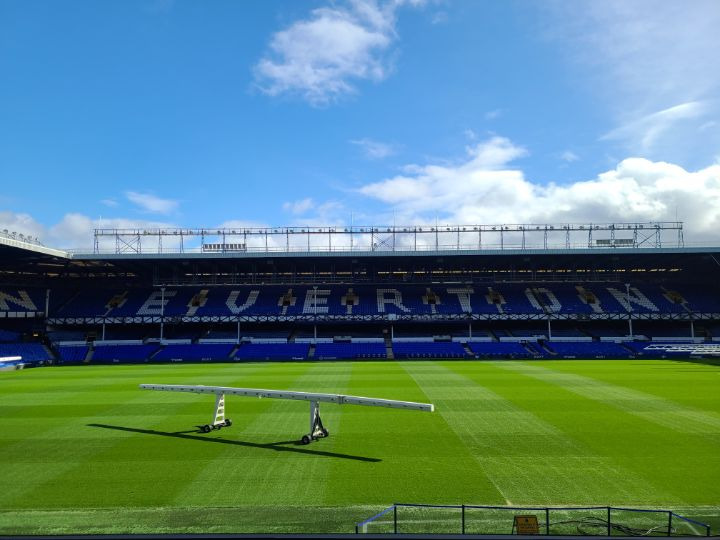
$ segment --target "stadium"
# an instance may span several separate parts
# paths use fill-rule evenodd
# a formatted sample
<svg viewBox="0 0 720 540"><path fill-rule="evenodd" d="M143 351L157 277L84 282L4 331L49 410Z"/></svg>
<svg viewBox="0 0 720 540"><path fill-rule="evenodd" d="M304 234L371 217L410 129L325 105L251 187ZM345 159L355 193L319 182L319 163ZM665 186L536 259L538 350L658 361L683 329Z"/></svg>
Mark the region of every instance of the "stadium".
<svg viewBox="0 0 720 540"><path fill-rule="evenodd" d="M532 515L540 534L709 535L720 531L720 385L717 357L720 353L720 247L685 245L681 222L642 223L304 227L248 229L95 229L93 249L83 252L54 249L7 230L0 235L0 321L1 443L0 534L121 533L380 533L507 534L520 531L518 517ZM353 396L431 406L432 412L351 406ZM322 436L305 439L308 407L295 399L323 401ZM140 391L140 385L176 385L218 395L214 405L210 396Z"/></svg>

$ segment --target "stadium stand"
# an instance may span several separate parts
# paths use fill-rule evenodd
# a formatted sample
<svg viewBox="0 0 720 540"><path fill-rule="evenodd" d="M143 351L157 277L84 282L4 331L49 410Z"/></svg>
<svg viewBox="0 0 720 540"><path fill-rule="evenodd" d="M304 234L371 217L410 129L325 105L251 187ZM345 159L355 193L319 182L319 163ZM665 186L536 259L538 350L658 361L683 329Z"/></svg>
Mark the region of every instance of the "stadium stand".
<svg viewBox="0 0 720 540"><path fill-rule="evenodd" d="M208 361L359 358L504 358L647 357L646 346L674 341L720 343L720 285L716 282L719 248L650 247L643 244L630 249L599 249L591 242L581 249L521 251L425 249L416 253L396 253L384 239L365 253L303 252L263 253L161 253L122 251L107 257L97 253L76 253L71 257L38 254L0 243L5 273L0 285L0 345L40 362L77 363ZM67 278L48 274L47 268L68 268Z"/></svg>
<svg viewBox="0 0 720 540"><path fill-rule="evenodd" d="M16 342L20 340L21 333L15 332L7 330L0 329L0 342Z"/></svg>
<svg viewBox="0 0 720 540"><path fill-rule="evenodd" d="M239 360L269 360L292 359L307 359L310 346L307 344L289 343L243 343L237 350L234 357Z"/></svg>
<svg viewBox="0 0 720 540"><path fill-rule="evenodd" d="M193 361L229 360L230 355L235 347L233 344L167 344L151 358L154 361L180 361L184 360Z"/></svg>
<svg viewBox="0 0 720 540"><path fill-rule="evenodd" d="M519 342L470 342L468 345L472 352L480 358L530 358L538 356L541 354L537 349L531 348Z"/></svg>
<svg viewBox="0 0 720 540"><path fill-rule="evenodd" d="M0 343L0 357L8 357L21 356L23 362L31 364L43 363L53 359L48 350L42 344L36 343Z"/></svg>
<svg viewBox="0 0 720 540"><path fill-rule="evenodd" d="M718 312L717 302L708 302L706 293L693 286L678 286L671 289L649 284L627 288L621 283L578 285L552 283L533 287L504 283L491 286L458 288L449 286L425 287L412 286L380 287L332 287L320 288L271 286L166 290L146 289L103 291L80 291L56 311L51 309L51 317L131 317L159 315L190 317L244 315L286 316L313 315L366 315L395 314L443 315L468 313L487 314L585 314L600 313L615 314L680 313L708 311ZM37 309L35 302L42 292L30 289L20 291L3 289L4 298L15 298L17 309ZM193 300L202 294L200 303Z"/></svg>
<svg viewBox="0 0 720 540"><path fill-rule="evenodd" d="M98 345L96 344L93 351L93 362L99 363L104 362L142 362L147 361L152 354L160 347L155 344L104 344Z"/></svg>
<svg viewBox="0 0 720 540"><path fill-rule="evenodd" d="M314 357L318 359L356 359L369 358L381 359L386 358L386 349L384 343L377 342L363 343L318 343L316 346Z"/></svg>
<svg viewBox="0 0 720 540"><path fill-rule="evenodd" d="M595 341L589 342L571 342L552 341L544 343L551 353L563 358L626 358L632 354L632 351L620 343Z"/></svg>
<svg viewBox="0 0 720 540"><path fill-rule="evenodd" d="M59 345L57 349L59 353L59 364L76 364L83 363L86 359L89 348L88 346L78 345Z"/></svg>
<svg viewBox="0 0 720 540"><path fill-rule="evenodd" d="M410 341L408 342L394 342L392 345L393 352L396 358L463 358L467 357L466 351L460 343L454 342L430 342Z"/></svg>

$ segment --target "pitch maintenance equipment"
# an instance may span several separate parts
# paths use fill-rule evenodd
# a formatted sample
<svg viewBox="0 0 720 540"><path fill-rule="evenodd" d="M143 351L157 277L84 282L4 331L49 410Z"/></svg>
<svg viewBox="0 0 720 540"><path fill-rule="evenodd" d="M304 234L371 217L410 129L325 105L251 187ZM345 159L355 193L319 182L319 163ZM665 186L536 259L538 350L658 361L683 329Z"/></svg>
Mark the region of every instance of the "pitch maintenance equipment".
<svg viewBox="0 0 720 540"><path fill-rule="evenodd" d="M225 417L225 395L234 395L250 397L310 401L310 432L302 436L301 443L307 444L317 439L327 437L329 433L322 423L319 411L321 401L341 405L345 404L414 410L434 412L434 405L422 403L336 394L301 392L292 391L226 387L216 386L191 385L141 384L140 388L146 390L209 394L214 394L216 398L213 419L211 423L198 426L202 432L206 433L232 425L232 420Z"/></svg>

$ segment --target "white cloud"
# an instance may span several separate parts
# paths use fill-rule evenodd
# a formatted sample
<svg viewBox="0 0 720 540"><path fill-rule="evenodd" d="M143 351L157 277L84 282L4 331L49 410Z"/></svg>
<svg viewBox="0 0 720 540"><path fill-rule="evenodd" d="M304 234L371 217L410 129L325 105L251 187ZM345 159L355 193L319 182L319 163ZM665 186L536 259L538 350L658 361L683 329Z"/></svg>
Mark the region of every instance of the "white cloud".
<svg viewBox="0 0 720 540"><path fill-rule="evenodd" d="M573 152L569 150L565 150L560 156L560 159L568 163L573 162L579 160L579 156Z"/></svg>
<svg viewBox="0 0 720 540"><path fill-rule="evenodd" d="M666 109L649 114L619 127L602 136L601 139L609 139L624 140L639 144L641 150L645 152L651 150L661 136L670 129L677 129L680 122L703 117L708 111L707 103L694 101L673 106Z"/></svg>
<svg viewBox="0 0 720 540"><path fill-rule="evenodd" d="M329 226L327 225L339 226L345 224L349 221L347 212L344 205L340 202L331 200L322 203L315 206L311 215L305 215L293 224L300 226Z"/></svg>
<svg viewBox="0 0 720 540"><path fill-rule="evenodd" d="M695 0L688 2L669 2L662 0L606 0L601 2L584 1L544 3L541 9L548 9L551 17L546 26L548 33L562 41L562 48L587 77L588 89L607 104L612 122L620 127L610 132L627 152L665 159L669 157L710 159L720 144L720 133L697 142L697 128L710 116L716 120L720 117L720 105L715 98L720 90L720 55L712 52L720 50L720 4L715 0Z"/></svg>
<svg viewBox="0 0 720 540"><path fill-rule="evenodd" d="M494 109L496 110L487 111L484 116L486 120L493 120L501 116L503 110L499 109Z"/></svg>
<svg viewBox="0 0 720 540"><path fill-rule="evenodd" d="M397 38L395 29L396 11L399 6L406 3L401 0L380 2L373 0L352 0L347 2L313 10L307 18L297 21L272 36L269 46L270 51L255 66L256 82L265 93L272 96L288 93L299 95L314 105L324 105L343 95L355 92L355 83L360 80L380 81L387 77L391 69L388 53Z"/></svg>
<svg viewBox="0 0 720 540"><path fill-rule="evenodd" d="M49 225L42 224L28 214L8 211L0 211L0 230L6 229L38 238L45 246L69 249L80 249L92 251L93 241L93 230L97 228L127 228L131 229L170 228L176 225L162 222L121 218L104 219L100 218L94 218L78 213L67 213L59 222ZM114 249L114 240L108 240L101 248L108 249Z"/></svg>
<svg viewBox="0 0 720 540"><path fill-rule="evenodd" d="M449 18L447 12L443 11L439 11L435 13L434 13L431 19L431 23L434 25L443 24L448 22Z"/></svg>
<svg viewBox="0 0 720 540"><path fill-rule="evenodd" d="M125 195L127 199L139 207L142 211L150 213L168 214L176 210L179 204L177 200L160 198L152 194L132 191L126 191Z"/></svg>
<svg viewBox="0 0 720 540"><path fill-rule="evenodd" d="M453 165L427 165L410 167L413 173L391 178L361 187L360 192L391 206L398 211L402 220L408 223L431 223L436 215L449 222L466 224L594 222L617 221L674 221L677 213L680 220L686 220L687 241L718 239L720 227L720 165L713 165L697 171L688 171L678 165L639 158L629 158L621 161L614 169L599 174L596 178L562 185L554 184L543 185L527 179L522 171L508 167L512 162L527 152L505 139L496 137L477 146L464 161Z"/></svg>
<svg viewBox="0 0 720 540"><path fill-rule="evenodd" d="M396 149L394 145L377 141L367 138L353 140L349 142L362 148L366 157L370 159L382 159L390 156L396 153Z"/></svg>
<svg viewBox="0 0 720 540"><path fill-rule="evenodd" d="M293 214L304 214L315 206L314 202L312 198L305 198L300 200L294 201L288 201L283 204L283 208L284 210Z"/></svg>
<svg viewBox="0 0 720 540"><path fill-rule="evenodd" d="M555 3L554 15L555 30L574 41L577 46L567 50L598 75L595 79L613 101L618 100L620 105L630 99L636 107L647 103L647 112L664 109L676 104L711 97L720 86L720 56L710 52L720 50L720 4L715 0L695 0L691 2L670 2L659 0L607 0L603 2L587 2Z"/></svg>
<svg viewBox="0 0 720 540"><path fill-rule="evenodd" d="M16 213L9 211L0 211L0 231L6 230L11 233L14 232L33 237L39 237L41 241L45 231L44 227L31 216L25 213Z"/></svg>
<svg viewBox="0 0 720 540"><path fill-rule="evenodd" d="M102 204L109 207L117 207L119 203L115 199L111 198L106 198L108 199L103 199L99 202Z"/></svg>
<svg viewBox="0 0 720 540"><path fill-rule="evenodd" d="M78 213L67 213L61 221L47 228L47 236L51 246L56 247L82 249L91 251L93 243L93 230L97 228L140 229L172 228L177 226L170 223L146 220L140 220L124 218L94 218ZM101 245L101 249L114 251L115 245L114 239L106 238ZM171 246L166 243L166 248Z"/></svg>

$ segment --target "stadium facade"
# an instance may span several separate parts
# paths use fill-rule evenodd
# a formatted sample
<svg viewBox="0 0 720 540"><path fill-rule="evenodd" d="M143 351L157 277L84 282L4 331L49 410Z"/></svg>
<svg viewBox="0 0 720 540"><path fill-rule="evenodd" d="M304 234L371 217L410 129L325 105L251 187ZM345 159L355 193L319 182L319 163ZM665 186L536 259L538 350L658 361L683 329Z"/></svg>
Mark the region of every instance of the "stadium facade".
<svg viewBox="0 0 720 540"><path fill-rule="evenodd" d="M0 357L22 357L21 365L142 362L389 358L575 358L682 357L713 354L720 345L720 248L685 245L681 223L614 223L598 224L395 227L127 230L96 229L93 249L73 252L47 248L26 237L0 235Z"/></svg>

